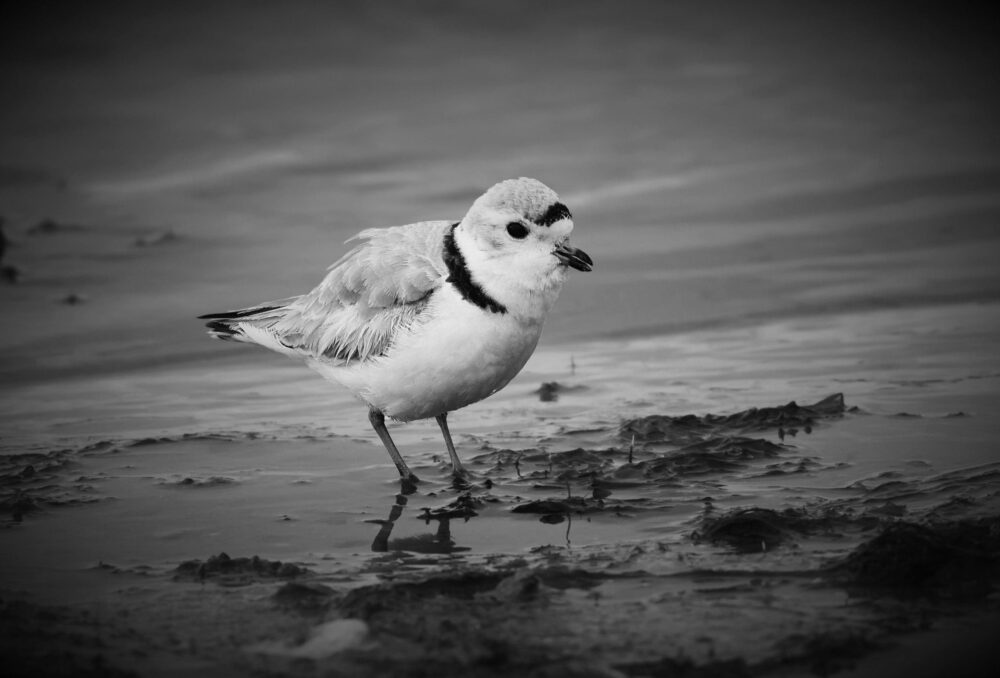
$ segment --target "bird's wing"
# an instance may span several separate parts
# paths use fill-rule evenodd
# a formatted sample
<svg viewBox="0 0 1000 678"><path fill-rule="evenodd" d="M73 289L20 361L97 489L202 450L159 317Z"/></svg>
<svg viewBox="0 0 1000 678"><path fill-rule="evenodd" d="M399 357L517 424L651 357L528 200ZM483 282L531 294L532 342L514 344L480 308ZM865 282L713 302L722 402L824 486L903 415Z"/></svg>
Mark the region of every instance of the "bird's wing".
<svg viewBox="0 0 1000 678"><path fill-rule="evenodd" d="M431 292L442 285L448 273L443 258L443 239L452 222L434 221L363 231L353 238L363 241L331 266L324 280L310 292L296 299L268 329L283 345L314 358L348 362L380 356L388 348L399 329L412 323L423 309Z"/></svg>

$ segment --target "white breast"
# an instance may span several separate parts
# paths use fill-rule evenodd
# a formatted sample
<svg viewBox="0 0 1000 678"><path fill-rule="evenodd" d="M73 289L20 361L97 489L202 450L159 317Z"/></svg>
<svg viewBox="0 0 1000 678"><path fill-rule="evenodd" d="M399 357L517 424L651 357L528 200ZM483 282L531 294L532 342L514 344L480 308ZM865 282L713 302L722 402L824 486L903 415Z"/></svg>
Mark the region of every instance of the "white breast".
<svg viewBox="0 0 1000 678"><path fill-rule="evenodd" d="M387 355L364 363L340 366L314 361L309 364L324 376L343 385L368 404L395 419L404 421L430 417L457 409L482 400L505 386L521 369L534 351L542 329L542 317L530 320L516 319L510 314L489 313L461 298L451 285L447 284L434 293L426 310L414 325L400 332Z"/></svg>

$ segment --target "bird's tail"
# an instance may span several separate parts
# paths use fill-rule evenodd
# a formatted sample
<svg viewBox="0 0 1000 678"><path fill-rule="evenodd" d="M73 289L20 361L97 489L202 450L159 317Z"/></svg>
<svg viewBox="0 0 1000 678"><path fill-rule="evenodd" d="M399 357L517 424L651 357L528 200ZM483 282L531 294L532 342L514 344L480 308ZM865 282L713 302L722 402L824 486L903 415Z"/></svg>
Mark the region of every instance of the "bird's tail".
<svg viewBox="0 0 1000 678"><path fill-rule="evenodd" d="M199 319L207 320L206 326L211 337L223 340L257 344L282 353L291 353L290 348L280 342L279 338L269 331L272 326L284 317L289 306L297 297L260 305L244 309L201 315Z"/></svg>

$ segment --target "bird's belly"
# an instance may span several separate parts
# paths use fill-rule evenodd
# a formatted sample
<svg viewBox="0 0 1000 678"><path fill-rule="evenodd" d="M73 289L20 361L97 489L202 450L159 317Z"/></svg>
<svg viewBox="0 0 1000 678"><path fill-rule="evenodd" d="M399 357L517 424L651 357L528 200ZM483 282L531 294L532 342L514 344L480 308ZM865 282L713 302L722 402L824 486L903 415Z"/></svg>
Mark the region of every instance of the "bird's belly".
<svg viewBox="0 0 1000 678"><path fill-rule="evenodd" d="M469 405L485 398L502 388L519 372L533 352L541 333L541 322L527 324L519 322L504 314L487 314L478 309L469 307L458 313L444 313L400 336L388 355L359 365L339 368L331 376L354 392L360 398L395 419L404 421L434 416Z"/></svg>

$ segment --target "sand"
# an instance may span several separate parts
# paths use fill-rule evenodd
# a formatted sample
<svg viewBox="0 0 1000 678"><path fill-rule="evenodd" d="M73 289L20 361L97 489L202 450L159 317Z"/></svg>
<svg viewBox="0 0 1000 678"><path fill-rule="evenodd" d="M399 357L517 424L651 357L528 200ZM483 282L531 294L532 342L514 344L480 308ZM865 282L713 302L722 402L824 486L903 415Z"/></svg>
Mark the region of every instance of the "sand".
<svg viewBox="0 0 1000 678"><path fill-rule="evenodd" d="M1000 279L1000 150L991 82L995 48L974 16L777 3L710 13L694 4L579 3L571 13L524 4L447 3L419 12L404 6L249 5L225 2L197 10L172 4L22 16L4 48L0 151L0 216L4 221L0 390L0 630L6 675L889 676L994 675L997 610ZM453 487L435 423L393 425L393 437L424 483L402 496L390 462L352 397L281 356L207 340L195 315L305 292L359 228L459 216L484 187L512 174L535 176L557 189L577 219L573 242L595 258L595 271L571 276L534 357L504 392L449 417L458 450L476 476L470 487Z"/></svg>

